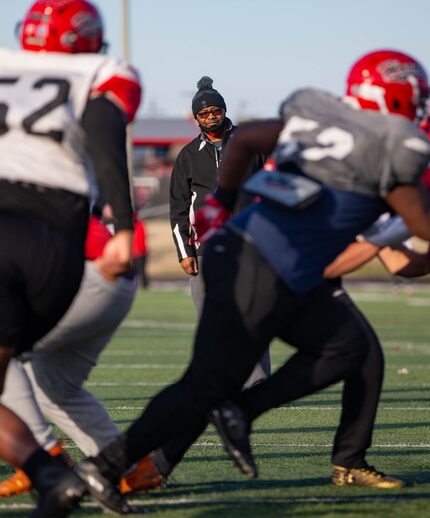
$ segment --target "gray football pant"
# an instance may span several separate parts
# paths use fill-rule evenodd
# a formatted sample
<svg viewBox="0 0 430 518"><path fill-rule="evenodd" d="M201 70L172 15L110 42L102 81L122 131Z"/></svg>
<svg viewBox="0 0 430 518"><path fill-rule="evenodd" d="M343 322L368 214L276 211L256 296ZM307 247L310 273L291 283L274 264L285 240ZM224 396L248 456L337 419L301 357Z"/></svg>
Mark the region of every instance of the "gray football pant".
<svg viewBox="0 0 430 518"><path fill-rule="evenodd" d="M120 433L118 428L99 400L82 386L115 331L130 309L135 295L137 284L135 279L118 278L114 283L106 281L92 262L87 260L83 279L79 291L69 309L54 329L36 343L30 361L26 361L22 366L16 361L8 371L2 402L14 410L29 426L41 446L48 450L52 445L53 437L49 424L43 419L42 414L69 436L85 455L94 455Z"/></svg>
<svg viewBox="0 0 430 518"><path fill-rule="evenodd" d="M191 295L199 320L202 313L205 295L205 289L203 275L199 272L202 272L202 265L203 261L202 256L198 256L199 274L190 277L190 285ZM271 363L270 359L269 348L267 348L247 380L244 387L248 388L269 377L271 373Z"/></svg>

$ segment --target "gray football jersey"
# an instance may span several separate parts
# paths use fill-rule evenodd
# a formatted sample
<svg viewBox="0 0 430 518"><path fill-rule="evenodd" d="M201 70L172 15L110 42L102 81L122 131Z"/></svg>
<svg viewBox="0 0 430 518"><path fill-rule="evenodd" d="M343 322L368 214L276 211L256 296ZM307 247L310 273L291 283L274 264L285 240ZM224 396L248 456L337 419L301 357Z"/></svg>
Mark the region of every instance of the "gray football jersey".
<svg viewBox="0 0 430 518"><path fill-rule="evenodd" d="M280 111L285 123L273 156L281 168L303 171L307 175L335 188L367 195L385 197L388 192L398 185L415 184L429 162L430 156L430 144L425 135L410 121L402 116L392 115L387 116L370 110L356 110L332 95L322 91L313 89L303 89L292 94L282 105Z"/></svg>

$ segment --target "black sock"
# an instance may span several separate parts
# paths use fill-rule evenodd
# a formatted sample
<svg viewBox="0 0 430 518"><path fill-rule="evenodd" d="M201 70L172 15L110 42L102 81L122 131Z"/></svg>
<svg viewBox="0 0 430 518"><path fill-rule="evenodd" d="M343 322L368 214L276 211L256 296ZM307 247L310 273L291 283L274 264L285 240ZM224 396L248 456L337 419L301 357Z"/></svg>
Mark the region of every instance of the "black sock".
<svg viewBox="0 0 430 518"><path fill-rule="evenodd" d="M127 455L126 437L125 434L121 434L103 449L97 456L90 459L99 469L104 476L113 482L117 482L120 477L130 468L133 463L128 460Z"/></svg>
<svg viewBox="0 0 430 518"><path fill-rule="evenodd" d="M44 449L38 448L24 463L22 467L23 471L27 474L35 488L39 490L54 485L65 472L69 470L64 460L59 457L53 457L47 453Z"/></svg>
<svg viewBox="0 0 430 518"><path fill-rule="evenodd" d="M160 448L150 453L150 457L160 474L164 477L166 477L170 474L174 467L167 459L162 449Z"/></svg>

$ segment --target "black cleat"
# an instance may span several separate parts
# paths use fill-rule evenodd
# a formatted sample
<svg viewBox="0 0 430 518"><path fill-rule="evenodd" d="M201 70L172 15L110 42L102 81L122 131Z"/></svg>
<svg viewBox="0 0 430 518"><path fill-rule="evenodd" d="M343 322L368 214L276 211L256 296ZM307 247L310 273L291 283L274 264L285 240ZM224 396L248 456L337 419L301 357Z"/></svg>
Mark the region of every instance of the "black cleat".
<svg viewBox="0 0 430 518"><path fill-rule="evenodd" d="M95 501L107 512L111 514L118 515L133 514L137 512L137 509L129 504L121 494L118 487L101 473L98 467L94 463L89 460L84 460L75 465L75 471L83 482L86 488Z"/></svg>
<svg viewBox="0 0 430 518"><path fill-rule="evenodd" d="M209 420L214 424L223 441L225 449L230 457L239 469L249 478L256 478L258 475L258 470L252 455L249 437L250 431L250 426L242 410L237 406L232 403L228 402L211 412Z"/></svg>
<svg viewBox="0 0 430 518"><path fill-rule="evenodd" d="M63 476L59 478L58 482L50 487L39 490L37 501L37 506L30 518L63 518L67 516L76 508L86 492L85 485L73 471L68 470Z"/></svg>

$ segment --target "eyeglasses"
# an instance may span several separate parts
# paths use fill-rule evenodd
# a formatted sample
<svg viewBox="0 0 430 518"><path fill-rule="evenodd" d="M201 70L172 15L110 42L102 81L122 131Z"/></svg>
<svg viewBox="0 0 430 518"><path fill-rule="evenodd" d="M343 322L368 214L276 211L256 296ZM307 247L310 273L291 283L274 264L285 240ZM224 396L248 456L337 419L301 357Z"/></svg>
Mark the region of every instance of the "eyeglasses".
<svg viewBox="0 0 430 518"><path fill-rule="evenodd" d="M197 113L198 117L204 120L208 118L211 114L215 117L217 117L221 116L224 112L225 111L221 108L215 108L211 109L203 110Z"/></svg>

